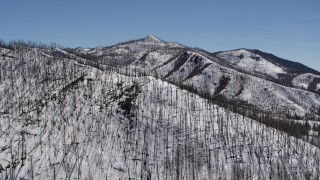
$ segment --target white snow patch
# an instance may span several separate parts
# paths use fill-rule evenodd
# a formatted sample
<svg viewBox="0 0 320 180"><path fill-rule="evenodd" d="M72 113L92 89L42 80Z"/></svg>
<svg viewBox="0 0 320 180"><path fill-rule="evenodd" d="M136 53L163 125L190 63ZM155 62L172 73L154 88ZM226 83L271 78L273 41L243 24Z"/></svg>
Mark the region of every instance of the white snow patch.
<svg viewBox="0 0 320 180"><path fill-rule="evenodd" d="M232 64L248 72L254 73L256 72L268 75L273 77L278 78L278 74L285 73L287 73L280 67L279 67L267 60L258 55L243 49L240 50L230 51L223 52L217 55L220 57L228 61Z"/></svg>
<svg viewBox="0 0 320 180"><path fill-rule="evenodd" d="M308 88L310 84L316 77L320 78L320 76L318 76L314 74L308 73L303 73L305 74L301 74L297 76L292 80L292 84L297 87L302 87L306 89Z"/></svg>
<svg viewBox="0 0 320 180"><path fill-rule="evenodd" d="M251 98L251 93L248 91L244 91L241 95L242 99L246 101L250 100Z"/></svg>

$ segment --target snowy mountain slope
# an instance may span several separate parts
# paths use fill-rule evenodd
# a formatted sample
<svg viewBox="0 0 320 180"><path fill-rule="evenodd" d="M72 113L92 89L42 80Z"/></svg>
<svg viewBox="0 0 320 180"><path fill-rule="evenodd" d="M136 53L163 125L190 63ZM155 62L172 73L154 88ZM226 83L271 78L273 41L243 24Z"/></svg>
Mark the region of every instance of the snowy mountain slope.
<svg viewBox="0 0 320 180"><path fill-rule="evenodd" d="M23 49L18 51L5 49L1 49L1 54L6 54L0 61L1 74L0 83L0 114L0 164L5 170L0 173L0 179L134 179L235 179L306 179L319 177L319 148L255 121L213 104L206 99L177 87L162 80L147 76L125 76L112 71L102 71L93 67L80 64L72 59L54 58L38 49ZM213 63L206 59L193 56L193 61L197 61L200 67L205 69L206 63ZM189 62L190 67L196 65Z"/></svg>
<svg viewBox="0 0 320 180"><path fill-rule="evenodd" d="M188 51L184 53L180 56L166 65L159 67L156 71L162 78L180 86L185 86L191 88L200 94L213 98L220 96L226 98L230 101L244 102L264 111L271 111L275 108L280 111L287 111L303 116L308 113L310 108L320 106L320 96L316 94L306 91L293 88L287 87L262 79L242 73L238 72L215 63L197 53Z"/></svg>
<svg viewBox="0 0 320 180"><path fill-rule="evenodd" d="M299 88L303 87L303 88L313 92L317 92L316 86L318 82L318 80L312 84L309 89L309 85L311 82L307 83L308 79L301 79L307 76L312 76L317 77L320 73L320 72L305 66L299 63L286 60L264 52L258 50L244 49L238 49L234 50L214 53L214 57L215 56L231 64L236 68L244 72L266 79L285 85ZM300 78L305 84L298 83Z"/></svg>
<svg viewBox="0 0 320 180"><path fill-rule="evenodd" d="M286 73L284 69L274 64L260 56L249 51L244 49L239 49L241 50L223 52L218 54L218 58L219 57L228 61L232 64L246 71L247 72L254 74L255 73L259 73L267 75L277 79L278 77L279 79L279 74L283 74Z"/></svg>
<svg viewBox="0 0 320 180"><path fill-rule="evenodd" d="M305 89L307 89L311 91L314 91L320 93L320 76L314 74L308 73L304 73L306 74L301 74L295 77L292 81L293 85L299 87L299 86Z"/></svg>
<svg viewBox="0 0 320 180"><path fill-rule="evenodd" d="M253 50L248 50L251 52L261 56L262 57L277 65L286 69L287 71L287 72L300 74L305 73L310 73L318 75L320 75L320 72L304 65L300 63L291 61L284 59L278 57L272 54L263 52L255 49Z"/></svg>
<svg viewBox="0 0 320 180"><path fill-rule="evenodd" d="M297 114L302 117L313 113L315 108L320 107L320 96L311 92L315 92L319 86L316 80L309 83L311 88L307 88L308 91L291 88L292 84L298 88L302 87L296 83L291 81L297 72L293 73L293 68L282 63L277 64L264 54L258 54L253 50L240 49L240 50L222 52L214 55L199 49L194 49L182 46L173 46L166 42L149 36L143 39L128 42L106 48L99 48L92 52L89 57L96 57L92 59L88 59L98 64L94 66L104 70L112 68L116 68L119 73L126 75L149 75L166 80L179 86L187 88L198 93L215 99L220 101L221 97L227 99L230 104L238 103L253 107L266 112L277 111L272 113L291 115L290 116ZM86 53L77 52L76 54L85 58ZM66 50L72 54L75 50ZM285 86L289 81L290 87ZM152 48L148 47L152 43ZM303 78L302 82L307 82Z"/></svg>

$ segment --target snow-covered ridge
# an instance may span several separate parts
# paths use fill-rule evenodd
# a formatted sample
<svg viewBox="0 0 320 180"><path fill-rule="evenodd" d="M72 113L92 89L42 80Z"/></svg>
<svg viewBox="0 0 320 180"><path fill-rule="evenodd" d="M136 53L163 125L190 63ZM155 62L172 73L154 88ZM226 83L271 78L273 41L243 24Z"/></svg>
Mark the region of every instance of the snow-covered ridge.
<svg viewBox="0 0 320 180"><path fill-rule="evenodd" d="M89 48L79 48L75 50L79 53L90 54L95 54L102 55L109 51L115 51L115 52L120 54L136 52L141 51L148 51L155 48L162 48L167 46L178 47L178 45L174 43L164 42L166 41L161 40L155 36L151 35L141 39L120 43L109 47Z"/></svg>
<svg viewBox="0 0 320 180"><path fill-rule="evenodd" d="M205 52L198 49L186 48L174 48L176 47L164 48L158 46L153 49L136 49L124 48L124 46L133 46L137 42L133 42L108 49L97 49L96 55L104 54L96 60L101 64L109 66L117 65L122 74L137 74L148 75L163 79L179 86L191 88L192 90L212 98L220 97L224 97L233 104L233 101L240 102L244 102L261 110L266 112L273 111L279 111L288 113L292 115L298 114L301 118L309 114L313 114L314 108L320 106L320 99L319 95L309 92L286 86L267 80L271 78L264 79L257 75L262 75L276 79L285 73L284 68L279 67L260 56L245 49L233 51L222 52L224 58L216 58ZM226 65L226 61L235 63L233 66ZM140 43L138 47L143 47L143 39ZM294 86L300 88L302 86ZM239 67L234 69L234 66Z"/></svg>
<svg viewBox="0 0 320 180"><path fill-rule="evenodd" d="M188 179L192 178L197 179L297 179L318 178L320 171L320 152L319 148L248 118L216 105L206 99L182 89L163 80L147 76L128 76L111 71L103 71L90 66L85 66L72 59L55 58L38 50L19 52L0 49L1 56L0 67L0 164L4 170L0 169L0 179L143 179ZM206 77L219 70L222 76L232 72L223 67L215 64L201 55L188 50L185 55L185 62L167 78L171 78L183 68L195 69L209 63L213 63L195 76L185 81L195 82L193 78ZM163 66L163 71L169 71L176 61L174 59ZM218 80L218 75L210 78ZM154 53L153 58L159 57Z"/></svg>
<svg viewBox="0 0 320 180"><path fill-rule="evenodd" d="M181 55L170 61L163 64L156 69L156 75L168 81L183 87L188 87L196 91L205 96L213 98L221 96L232 101L246 102L264 111L271 111L276 106L279 111L286 111L303 117L309 112L311 108L320 106L320 96L316 94L294 88L288 87L253 76L238 72L232 69L223 66L211 60L210 60L196 52L190 51L186 51Z"/></svg>
<svg viewBox="0 0 320 180"><path fill-rule="evenodd" d="M302 117L315 111L312 108L320 106L319 96L313 93L306 91L301 91L295 88L287 87L269 80L270 78L263 79L256 75L262 75L279 80L279 75L286 74L284 68L277 66L260 56L248 50L244 49L219 53L220 59L198 49L165 46L166 48L160 45L150 46L150 42L159 41L153 37L148 37L143 39L117 45L110 48L102 48L92 49L92 56L98 57L88 63L103 70L107 67L112 67L116 66L122 74L135 74L148 75L163 79L180 86L191 88L192 90L209 96L213 98L222 96L230 101L242 101L259 109L265 111L272 111L275 109L283 111L287 110L292 115L297 114ZM226 60L234 66L226 66ZM315 84L314 89L318 88ZM300 85L295 87L301 88ZM81 59L80 63L84 63ZM235 66L239 67L234 69Z"/></svg>

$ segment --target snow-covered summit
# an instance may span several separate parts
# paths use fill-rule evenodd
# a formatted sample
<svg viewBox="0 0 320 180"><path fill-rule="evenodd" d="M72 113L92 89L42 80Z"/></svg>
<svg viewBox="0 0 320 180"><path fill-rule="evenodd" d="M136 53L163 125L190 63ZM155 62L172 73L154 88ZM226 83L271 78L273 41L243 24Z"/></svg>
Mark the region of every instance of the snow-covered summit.
<svg viewBox="0 0 320 180"><path fill-rule="evenodd" d="M162 43L161 42L163 43L164 42L155 36L153 35L149 35L143 39L145 40L143 41L150 41Z"/></svg>
<svg viewBox="0 0 320 180"><path fill-rule="evenodd" d="M225 60L239 68L247 72L254 73L259 73L264 74L270 76L274 78L278 78L279 74L283 74L287 72L281 67L280 67L265 59L259 55L251 52L245 49L238 49L240 50L227 51L217 54L217 56Z"/></svg>

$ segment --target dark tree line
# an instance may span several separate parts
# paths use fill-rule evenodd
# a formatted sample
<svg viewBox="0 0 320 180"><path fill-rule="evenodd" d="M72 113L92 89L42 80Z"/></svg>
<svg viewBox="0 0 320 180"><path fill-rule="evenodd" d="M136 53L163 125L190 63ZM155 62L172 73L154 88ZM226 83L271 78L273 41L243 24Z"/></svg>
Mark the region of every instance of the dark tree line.
<svg viewBox="0 0 320 180"><path fill-rule="evenodd" d="M10 49L12 50L18 48L16 47L22 46L30 48L48 49L52 49L57 48L63 49L64 47L61 45L53 42L49 44L38 42L29 41L21 40L15 40L7 42L3 40L0 40L0 47Z"/></svg>

